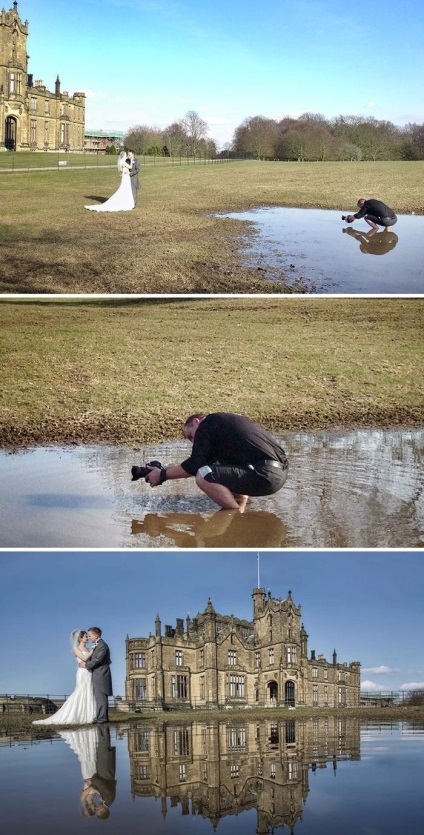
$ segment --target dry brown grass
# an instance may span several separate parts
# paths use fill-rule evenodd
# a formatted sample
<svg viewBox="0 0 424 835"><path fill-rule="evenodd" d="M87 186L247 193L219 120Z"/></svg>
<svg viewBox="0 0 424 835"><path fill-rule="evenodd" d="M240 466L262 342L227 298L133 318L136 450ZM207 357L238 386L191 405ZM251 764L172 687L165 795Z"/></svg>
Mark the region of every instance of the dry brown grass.
<svg viewBox="0 0 424 835"><path fill-rule="evenodd" d="M0 371L3 389L0 404L0 444L5 445L102 441L121 443L155 442L180 436L182 418L197 411L225 410L245 413L275 431L332 427L422 425L424 392L422 324L424 308L423 299L252 298L169 300L56 300L0 301Z"/></svg>
<svg viewBox="0 0 424 835"><path fill-rule="evenodd" d="M424 213L424 163L279 163L250 161L210 165L145 167L142 172L142 188L137 208L132 212L100 215L86 211L83 206L96 198L106 198L117 188L117 173L114 169L0 174L0 186L8 196L0 227L2 254L0 265L0 291L5 292L40 293L237 293L290 292L282 279L274 284L258 277L257 271L241 264L238 243L240 223L231 219L216 218L213 214L263 205L308 206L345 210L354 207L358 196L380 196L400 212Z"/></svg>

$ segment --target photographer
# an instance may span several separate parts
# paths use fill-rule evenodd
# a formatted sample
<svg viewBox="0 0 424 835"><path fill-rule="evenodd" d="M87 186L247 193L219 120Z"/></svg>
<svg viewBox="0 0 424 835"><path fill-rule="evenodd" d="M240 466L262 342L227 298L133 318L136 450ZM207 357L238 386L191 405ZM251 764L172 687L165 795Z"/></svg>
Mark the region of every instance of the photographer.
<svg viewBox="0 0 424 835"><path fill-rule="evenodd" d="M281 489L287 477L288 463L284 450L268 432L245 416L224 412L208 414L194 414L187 419L184 426L184 436L194 444L191 455L180 464L163 468L153 467L145 479L153 487L163 484L166 480L195 477L197 486L222 508L243 511L249 497L271 495ZM132 467L133 480L143 476L143 468Z"/></svg>
<svg viewBox="0 0 424 835"><path fill-rule="evenodd" d="M366 222L372 229L377 230L379 225L387 228L394 225L397 221L397 217L393 210L381 201L373 199L367 199L361 198L356 202L359 208L358 212L352 215L342 216L342 219L351 224L356 219L364 218Z"/></svg>

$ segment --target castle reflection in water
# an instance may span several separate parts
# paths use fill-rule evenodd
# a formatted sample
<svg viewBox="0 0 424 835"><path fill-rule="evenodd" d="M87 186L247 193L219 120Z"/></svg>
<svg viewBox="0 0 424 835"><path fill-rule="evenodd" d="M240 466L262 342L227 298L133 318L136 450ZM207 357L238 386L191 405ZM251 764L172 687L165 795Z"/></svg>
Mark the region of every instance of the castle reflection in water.
<svg viewBox="0 0 424 835"><path fill-rule="evenodd" d="M299 721L264 719L257 721L208 721L185 723L162 723L152 726L128 727L132 795L136 796L161 798L162 815L167 814L168 804L172 807L181 806L182 815L200 815L216 826L222 817L257 808L257 834L262 835L284 825L294 830L296 822L302 819L302 811L309 792L309 772L330 767L336 773L338 760L360 760L360 724L357 718L330 717L312 718Z"/></svg>

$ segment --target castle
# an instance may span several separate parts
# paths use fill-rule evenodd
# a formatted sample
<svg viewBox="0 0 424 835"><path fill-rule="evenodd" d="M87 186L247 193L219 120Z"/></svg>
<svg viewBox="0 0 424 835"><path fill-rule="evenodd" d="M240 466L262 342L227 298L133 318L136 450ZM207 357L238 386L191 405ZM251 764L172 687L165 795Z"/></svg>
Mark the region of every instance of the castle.
<svg viewBox="0 0 424 835"><path fill-rule="evenodd" d="M63 151L82 151L84 147L85 93L75 92L72 96L67 92L61 92L61 83L58 75L56 79L54 92L49 91L41 80L33 81L33 75L28 73L28 56L27 51L28 21L22 22L18 13L18 4L15 0L12 9L0 11L0 150Z"/></svg>
<svg viewBox="0 0 424 835"><path fill-rule="evenodd" d="M131 709L186 707L208 708L301 706L332 707L358 706L360 695L360 662L339 663L334 650L331 662L312 651L308 656L308 635L301 620L301 607L295 605L290 590L286 599L274 598L262 588L254 588L253 593L253 621L241 620L232 615L221 615L216 612L210 599L204 611L193 618L177 619L175 628L166 624L163 636L159 614L155 621L155 633L146 638L126 638L126 699Z"/></svg>

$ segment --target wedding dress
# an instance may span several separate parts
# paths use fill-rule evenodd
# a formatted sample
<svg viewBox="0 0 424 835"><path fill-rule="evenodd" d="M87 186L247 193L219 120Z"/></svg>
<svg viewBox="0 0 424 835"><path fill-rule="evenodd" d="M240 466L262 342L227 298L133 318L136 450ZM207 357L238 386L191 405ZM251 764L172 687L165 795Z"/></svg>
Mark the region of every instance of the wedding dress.
<svg viewBox="0 0 424 835"><path fill-rule="evenodd" d="M66 725L89 724L93 723L96 717L96 706L92 678L92 673L84 668L77 667L76 680L76 686L73 692L66 700L59 710L55 713L42 720L37 720L33 721L33 725ZM85 656L90 654L82 652Z"/></svg>
<svg viewBox="0 0 424 835"><path fill-rule="evenodd" d="M124 169L122 173L120 186L116 192L105 202L101 204L88 205L84 208L94 211L101 212L107 212L128 211L134 209L135 205L131 185L131 179L128 170Z"/></svg>
<svg viewBox="0 0 424 835"><path fill-rule="evenodd" d="M90 779L96 774L97 768L98 732L96 727L73 730L59 731L59 734L75 753L78 757L81 767L82 778L84 782Z"/></svg>

